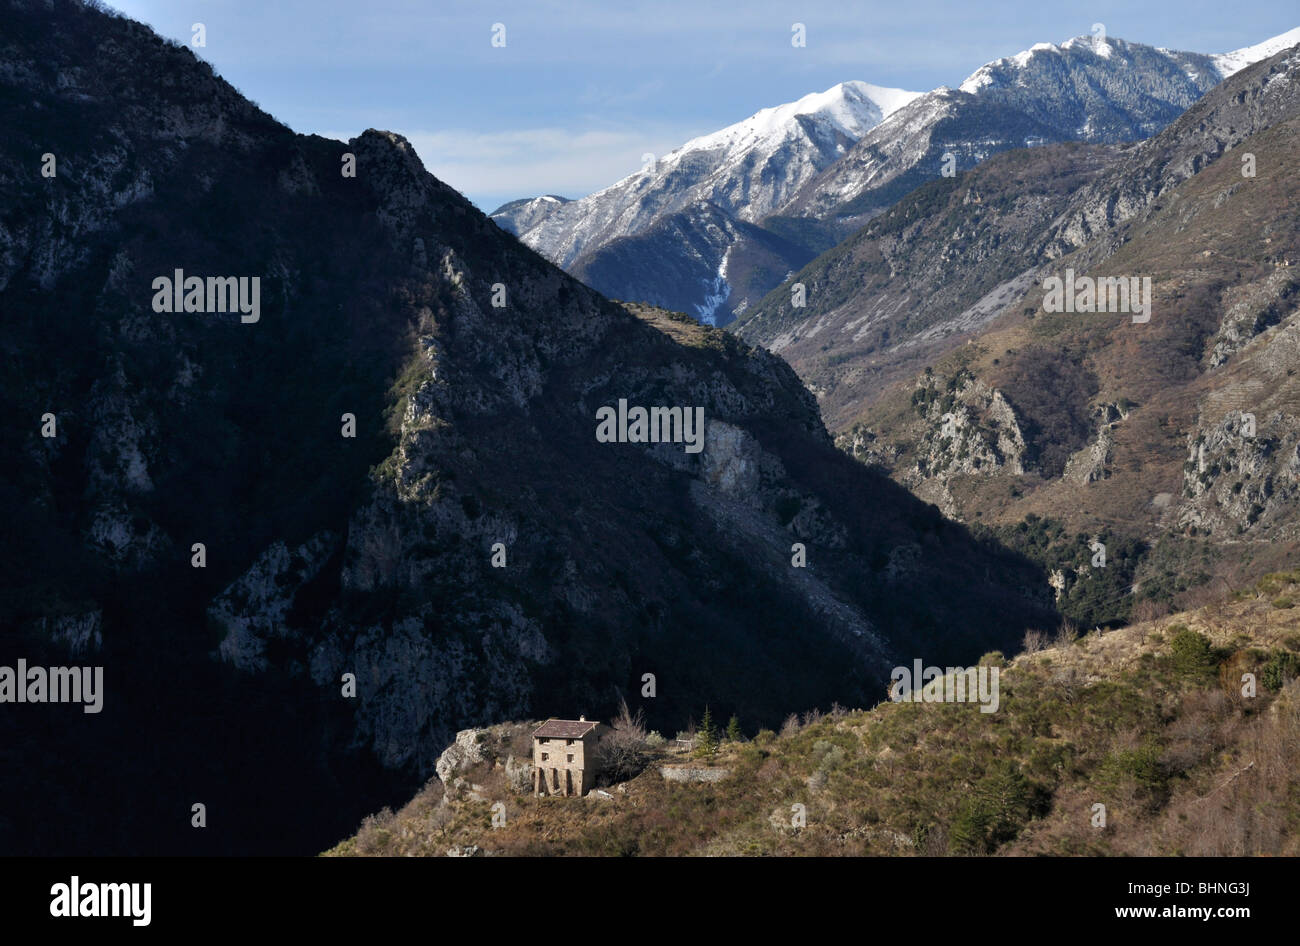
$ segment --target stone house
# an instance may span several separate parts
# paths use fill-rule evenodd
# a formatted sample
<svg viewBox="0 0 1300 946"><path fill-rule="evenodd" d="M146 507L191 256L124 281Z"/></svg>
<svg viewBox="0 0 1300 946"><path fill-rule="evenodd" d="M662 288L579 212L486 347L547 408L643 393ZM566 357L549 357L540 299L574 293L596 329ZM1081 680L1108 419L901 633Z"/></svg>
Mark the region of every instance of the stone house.
<svg viewBox="0 0 1300 946"><path fill-rule="evenodd" d="M598 748L606 727L581 717L577 720L548 719L533 734L534 795L546 795L584 796L594 785L599 765Z"/></svg>

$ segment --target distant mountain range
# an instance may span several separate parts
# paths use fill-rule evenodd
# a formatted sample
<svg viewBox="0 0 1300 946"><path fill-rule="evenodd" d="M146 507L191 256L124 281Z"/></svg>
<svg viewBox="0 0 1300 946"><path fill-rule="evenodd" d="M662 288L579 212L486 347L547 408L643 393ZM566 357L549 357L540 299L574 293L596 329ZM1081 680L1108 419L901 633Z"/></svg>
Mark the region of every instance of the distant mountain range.
<svg viewBox="0 0 1300 946"><path fill-rule="evenodd" d="M1300 46L1294 46L1229 76L1160 133L1136 145L1056 144L1001 153L956 176L925 183L789 278L731 326L743 339L781 354L816 394L838 444L954 517L1000 529L1020 528L1032 517L1047 517L1088 536L1108 532L1139 544L1127 579L1109 603L1121 617L1141 597L1172 600L1218 573L1229 583L1290 561L1300 546L1300 306L1300 173L1292 156L1300 140ZM1084 278L1150 278L1153 298L1149 321L1138 325L1125 312L1048 312L1044 281L1070 272ZM1088 567L1059 568L1053 582L1063 594ZM806 305L791 304L794 284L801 284Z"/></svg>
<svg viewBox="0 0 1300 946"><path fill-rule="evenodd" d="M759 220L783 207L806 181L841 158L869 130L920 94L876 87L864 82L847 82L788 104L762 110L745 120L689 142L605 190L576 201L557 202L515 201L491 213L493 219L564 268L607 242L641 232L666 215L705 201L745 223Z"/></svg>
<svg viewBox="0 0 1300 946"><path fill-rule="evenodd" d="M1017 55L987 63L958 86L921 94L851 81L758 114L718 132L698 138L608 188L573 202L547 198L511 202L490 214L497 224L606 295L680 309L706 322L722 326L751 307L789 272L797 269L943 169L966 170L1001 150L1070 140L1113 143L1144 139L1163 128L1225 77L1300 40L1300 28L1243 50L1217 55L1169 51L1113 38L1079 37L1058 45L1043 43Z"/></svg>
<svg viewBox="0 0 1300 946"><path fill-rule="evenodd" d="M764 292L788 271L812 258L807 240L753 225L788 203L805 183L842 158L865 133L919 94L848 81L789 104L763 110L741 122L693 140L609 188L579 200L564 202L515 201L493 212L492 219L556 263L617 298L649 302L685 311L708 323L724 324L737 304L735 287L752 285Z"/></svg>

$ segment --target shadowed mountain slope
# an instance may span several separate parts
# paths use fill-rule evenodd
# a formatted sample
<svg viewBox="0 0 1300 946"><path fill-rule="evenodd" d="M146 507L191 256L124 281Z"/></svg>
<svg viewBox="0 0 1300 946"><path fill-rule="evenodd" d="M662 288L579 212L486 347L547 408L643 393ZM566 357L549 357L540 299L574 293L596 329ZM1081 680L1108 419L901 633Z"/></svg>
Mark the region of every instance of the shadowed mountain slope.
<svg viewBox="0 0 1300 946"><path fill-rule="evenodd" d="M428 173L402 137L371 130L346 143L293 134L239 95L193 55L137 24L71 3L9 3L1 56L0 309L4 314L0 493L9 512L0 543L2 659L103 664L107 696L99 716L58 705L2 714L4 766L1 834L7 851L302 851L423 777L457 728L519 716L605 712L654 673L665 719L711 706L772 723L795 707L871 701L899 659L971 660L1055 616L1028 593L1043 577L1027 560L973 536L832 446L812 397L782 360L683 316L608 301L527 249ZM623 402L703 412L696 443L599 442L597 410ZM259 279L256 321L195 301L192 311L157 311L157 279L184 276ZM221 833L184 828L195 800L226 819Z"/></svg>

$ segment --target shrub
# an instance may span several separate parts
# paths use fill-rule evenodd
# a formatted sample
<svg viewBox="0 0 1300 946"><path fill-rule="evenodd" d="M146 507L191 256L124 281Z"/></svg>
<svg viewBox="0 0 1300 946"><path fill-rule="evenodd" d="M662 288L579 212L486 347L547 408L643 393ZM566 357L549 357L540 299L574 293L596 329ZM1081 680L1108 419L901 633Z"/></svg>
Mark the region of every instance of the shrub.
<svg viewBox="0 0 1300 946"><path fill-rule="evenodd" d="M1264 576L1257 581L1255 587L1259 593L1267 596L1278 593L1282 588L1285 582L1285 576L1275 573L1271 573Z"/></svg>
<svg viewBox="0 0 1300 946"><path fill-rule="evenodd" d="M992 853L999 845L1015 838L1036 809L1034 788L1014 764L1006 763L978 780L973 787L967 800L963 802L949 828L949 845L952 850L963 853Z"/></svg>
<svg viewBox="0 0 1300 946"><path fill-rule="evenodd" d="M390 808L384 807L379 813L365 817L356 836L356 847L359 852L366 855L384 855L388 853L396 817Z"/></svg>
<svg viewBox="0 0 1300 946"><path fill-rule="evenodd" d="M648 738L644 724L644 711L639 707L635 714L630 712L625 700L620 700L620 711L611 722L609 733L602 742L599 751L601 778L612 784L626 781L643 772L650 759Z"/></svg>
<svg viewBox="0 0 1300 946"><path fill-rule="evenodd" d="M1271 692L1278 692L1287 681L1300 675L1300 656L1288 651L1274 651L1260 671L1259 678L1262 685Z"/></svg>
<svg viewBox="0 0 1300 946"><path fill-rule="evenodd" d="M1201 634L1177 625L1181 628L1170 641L1175 671L1181 676L1194 680L1205 680L1213 676L1217 670L1218 661L1208 638Z"/></svg>
<svg viewBox="0 0 1300 946"><path fill-rule="evenodd" d="M813 747L813 758L817 771L824 774L836 768L846 761L847 754L844 748L827 740L817 740Z"/></svg>
<svg viewBox="0 0 1300 946"><path fill-rule="evenodd" d="M1139 799L1143 800L1152 811L1158 808L1168 796L1168 771L1162 761L1159 748L1150 742L1138 748L1120 751L1109 757L1101 767L1099 773L1101 784L1112 788L1123 784L1132 787Z"/></svg>

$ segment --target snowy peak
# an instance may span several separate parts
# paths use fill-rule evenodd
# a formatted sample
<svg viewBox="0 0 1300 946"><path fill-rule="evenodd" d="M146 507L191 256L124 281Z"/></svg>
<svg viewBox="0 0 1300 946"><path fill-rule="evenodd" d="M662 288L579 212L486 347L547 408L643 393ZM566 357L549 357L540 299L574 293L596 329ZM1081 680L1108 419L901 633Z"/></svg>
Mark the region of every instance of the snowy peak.
<svg viewBox="0 0 1300 946"><path fill-rule="evenodd" d="M507 203L498 208L489 215L502 228L517 236L536 225L564 205L572 202L569 199L555 195L543 195L538 197L518 199Z"/></svg>
<svg viewBox="0 0 1300 946"><path fill-rule="evenodd" d="M615 239L640 234L659 220L699 201L708 201L737 220L755 222L786 203L801 185L841 158L865 133L921 94L852 80L777 107L764 109L739 122L687 142L646 168L578 201L542 207L533 202L520 209L492 214L495 220L518 235L521 240L564 268Z"/></svg>
<svg viewBox="0 0 1300 946"><path fill-rule="evenodd" d="M1210 56L1221 75L1226 78L1254 63L1270 57L1283 50L1300 43L1300 26L1258 44L1226 53Z"/></svg>
<svg viewBox="0 0 1300 946"><path fill-rule="evenodd" d="M730 150L768 146L773 150L801 128L799 117L806 116L855 141L889 115L923 93L881 87L857 80L838 84L822 92L811 93L794 102L761 110L748 118L718 131L689 141L666 157L696 151L723 148Z"/></svg>
<svg viewBox="0 0 1300 946"><path fill-rule="evenodd" d="M1023 52L988 63L965 80L959 88L985 104L1010 108L1056 130L1066 140L1121 142L1146 138L1161 130L1221 80L1221 73L1210 55L1161 49L1113 37L1084 35L1057 44L1040 43Z"/></svg>
<svg viewBox="0 0 1300 946"><path fill-rule="evenodd" d="M651 179L669 187L680 187L680 165L711 168L704 180L696 181L692 198L716 201L742 219L755 220L775 209L789 194L789 175L802 180L836 160L865 134L922 93L873 85L853 79L779 106L763 109L740 122L691 140L659 159L651 173ZM632 175L607 190L621 189L641 175ZM774 189L762 186L762 180L779 181Z"/></svg>
<svg viewBox="0 0 1300 946"><path fill-rule="evenodd" d="M918 93L850 80L758 112L717 131L694 138L610 186L573 202L522 201L500 209L492 218L557 265L584 274L591 286L623 298L650 298L652 274L680 286L688 269L692 287L724 279L734 287L735 257L721 253L735 235L725 228L703 226L691 211L701 200L735 224L764 225L806 250L932 178L950 155L964 171L998 151L1060 141L1125 142L1145 139L1161 131L1227 75L1300 40L1299 29L1248 48L1215 56L1167 50L1102 35L1081 35L1057 44L1043 43L985 64L957 87ZM702 299L674 300L661 303L715 317L719 307ZM786 249L765 247L766 272L781 274ZM636 253L665 253L664 267L645 266ZM818 222L810 228L786 222L794 216ZM719 260L731 260L721 274Z"/></svg>
<svg viewBox="0 0 1300 946"><path fill-rule="evenodd" d="M1128 42L1114 37L1083 35L1070 38L1059 44L1039 43L1017 54L992 61L979 68L958 87L961 91L976 94L990 87L1013 85L1024 80L1022 74L1043 63L1039 57L1073 58L1078 66L1093 57L1099 60L1111 60L1113 56L1126 61L1139 60L1155 54L1179 65L1194 64L1195 60L1206 59L1217 74L1208 78L1219 81L1252 64L1275 54L1300 42L1300 26L1261 43L1226 53L1205 56Z"/></svg>
<svg viewBox="0 0 1300 946"><path fill-rule="evenodd" d="M1059 52L1057 47L1049 43L1038 43L1029 49L1009 57L1003 57L983 65L963 81L957 88L961 91L974 94L1001 81L1007 81L1007 76L1015 71L1024 69L1036 53Z"/></svg>
<svg viewBox="0 0 1300 946"><path fill-rule="evenodd" d="M1185 54L1130 43L1118 38L1088 35L1081 35L1066 40L1059 44L1044 42L1035 44L1027 50L986 63L968 77L958 88L966 93L977 94L990 87L1007 86L1023 82L1024 74L1042 67L1048 67L1048 59L1058 60L1051 66L1080 65L1090 59L1105 61L1117 56L1122 60L1133 60L1135 53L1152 52L1180 61Z"/></svg>

